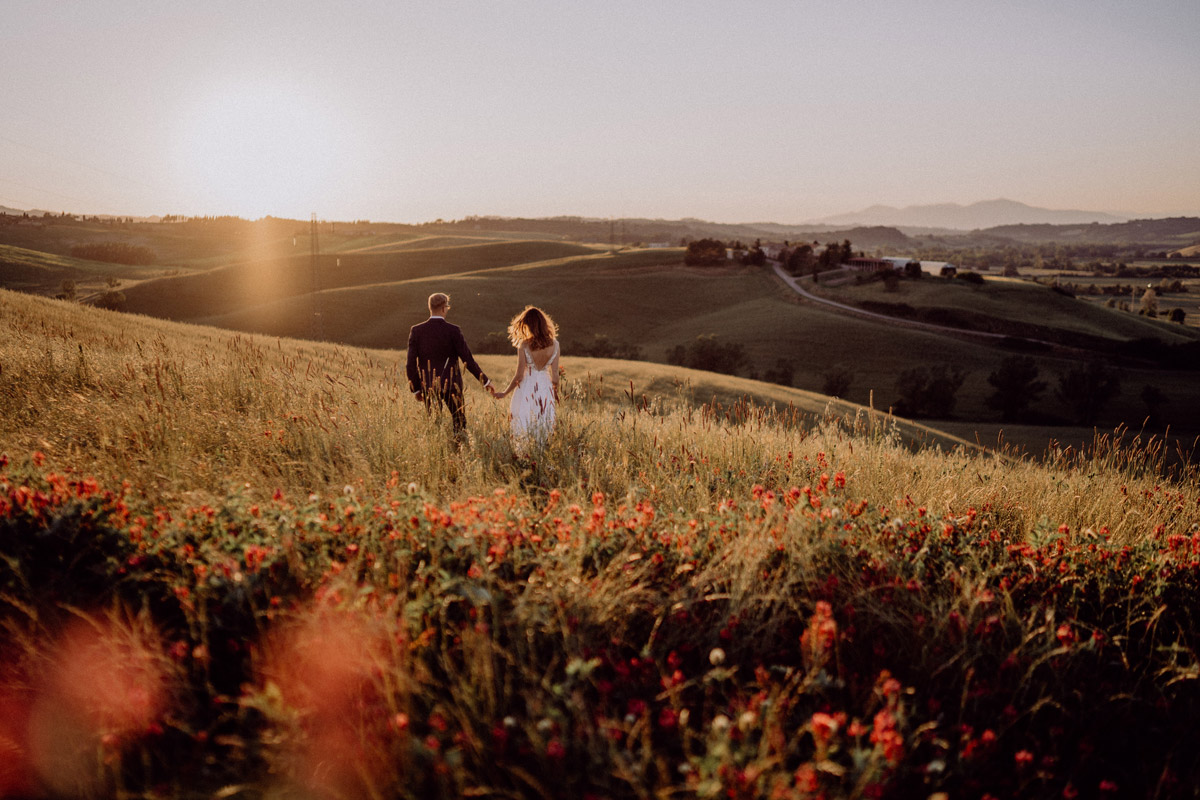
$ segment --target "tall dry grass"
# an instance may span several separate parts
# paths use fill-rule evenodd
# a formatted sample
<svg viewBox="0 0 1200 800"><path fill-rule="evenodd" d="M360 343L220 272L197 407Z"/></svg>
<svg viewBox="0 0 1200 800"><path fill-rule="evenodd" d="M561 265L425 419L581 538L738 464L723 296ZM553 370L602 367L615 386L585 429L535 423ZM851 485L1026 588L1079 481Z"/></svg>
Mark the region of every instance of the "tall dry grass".
<svg viewBox="0 0 1200 800"><path fill-rule="evenodd" d="M256 494L336 491L349 483L381 488L390 480L416 483L432 495L448 499L486 493L498 487L537 494L556 489L571 501L585 502L593 492L650 500L668 509L706 508L757 484L779 488L810 484L823 472L840 469L873 507L923 506L940 515L994 508L1017 535L1049 518L1080 532L1105 526L1120 541L1145 535L1145 519L1159 519L1164 495L1195 480L1195 469L1186 465L1173 479L1162 475L1169 460L1161 442L1116 432L1098 437L1093 449L1056 452L1040 463L966 448L909 448L891 418L870 411L817 415L740 403L696 406L686 394L648 395L636 386L605 386L601 376L568 372L558 430L550 447L535 460L516 459L507 435L506 408L468 386L468 440L456 447L444 415L427 415L407 392L402 353L242 335L113 313L0 291L4 343L0 355L0 450L17 457L37 450L72 468L122 480L151 495L221 495L245 484ZM1174 511L1182 523L1200 522L1197 508ZM490 372L502 375L510 359L485 359Z"/></svg>

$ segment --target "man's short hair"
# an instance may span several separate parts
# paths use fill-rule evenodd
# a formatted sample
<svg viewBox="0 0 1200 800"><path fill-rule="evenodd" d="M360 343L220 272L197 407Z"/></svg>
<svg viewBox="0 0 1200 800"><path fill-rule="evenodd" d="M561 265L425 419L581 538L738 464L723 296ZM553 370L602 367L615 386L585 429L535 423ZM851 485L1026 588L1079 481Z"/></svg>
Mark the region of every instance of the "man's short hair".
<svg viewBox="0 0 1200 800"><path fill-rule="evenodd" d="M428 307L431 312L440 309L445 309L449 304L449 295L439 292L430 295L428 299Z"/></svg>

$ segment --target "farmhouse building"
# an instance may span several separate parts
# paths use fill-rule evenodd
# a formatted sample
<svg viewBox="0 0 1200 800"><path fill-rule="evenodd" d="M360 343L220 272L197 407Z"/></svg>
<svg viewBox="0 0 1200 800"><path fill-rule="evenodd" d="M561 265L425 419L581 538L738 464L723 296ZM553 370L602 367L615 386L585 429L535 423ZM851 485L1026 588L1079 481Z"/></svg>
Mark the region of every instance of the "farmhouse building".
<svg viewBox="0 0 1200 800"><path fill-rule="evenodd" d="M861 257L851 257L845 264L848 268L854 270L867 272L888 270L895 269L892 263L889 259Z"/></svg>

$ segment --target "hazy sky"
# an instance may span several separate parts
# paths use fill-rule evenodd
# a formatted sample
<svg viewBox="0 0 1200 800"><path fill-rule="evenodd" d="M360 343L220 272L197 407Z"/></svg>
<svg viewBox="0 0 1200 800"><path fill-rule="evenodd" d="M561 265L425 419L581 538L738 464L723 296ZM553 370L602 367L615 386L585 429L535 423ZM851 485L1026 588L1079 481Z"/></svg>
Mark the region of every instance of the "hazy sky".
<svg viewBox="0 0 1200 800"><path fill-rule="evenodd" d="M902 205L1010 198L1035 205L1152 214L1200 211L1200 0L725 0L534 0L311 2L110 0L7 0L0 32L0 205L93 213L265 215L416 222L475 214L694 217L723 221L798 222L880 203Z"/></svg>

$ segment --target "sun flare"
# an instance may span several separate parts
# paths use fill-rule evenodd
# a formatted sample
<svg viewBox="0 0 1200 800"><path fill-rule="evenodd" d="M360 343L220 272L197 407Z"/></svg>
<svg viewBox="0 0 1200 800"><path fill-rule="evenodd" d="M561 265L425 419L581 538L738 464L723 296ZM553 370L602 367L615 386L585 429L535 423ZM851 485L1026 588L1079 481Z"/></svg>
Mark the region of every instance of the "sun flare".
<svg viewBox="0 0 1200 800"><path fill-rule="evenodd" d="M198 99L191 107L180 136L178 157L183 179L201 191L214 209L249 217L302 215L321 206L321 192L336 175L348 156L348 139L336 111L295 87L276 84L248 84L228 87Z"/></svg>

